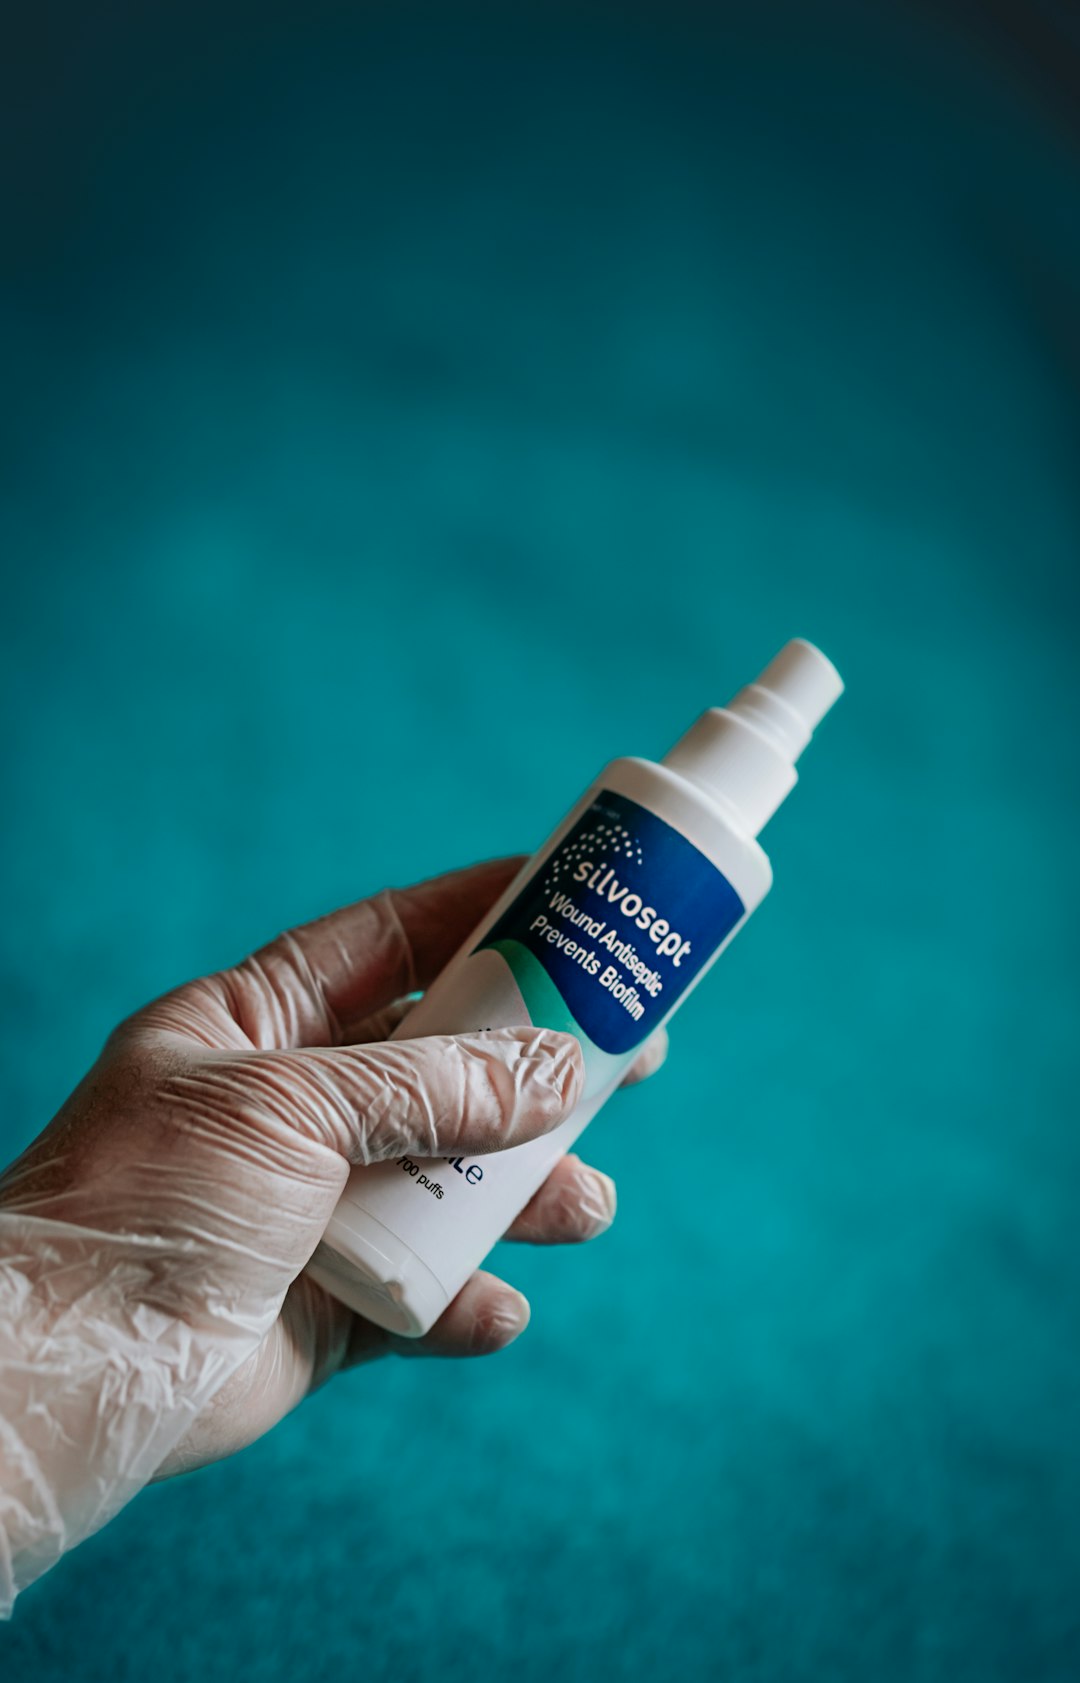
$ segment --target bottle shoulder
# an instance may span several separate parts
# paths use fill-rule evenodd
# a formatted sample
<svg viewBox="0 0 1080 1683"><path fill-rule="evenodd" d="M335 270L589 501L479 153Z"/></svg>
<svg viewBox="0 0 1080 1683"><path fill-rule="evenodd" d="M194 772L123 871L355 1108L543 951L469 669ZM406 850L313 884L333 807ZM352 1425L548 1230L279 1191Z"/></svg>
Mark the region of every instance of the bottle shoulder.
<svg viewBox="0 0 1080 1683"><path fill-rule="evenodd" d="M772 887L772 868L767 855L756 838L746 835L712 795L683 775L662 764L637 757L621 757L609 763L594 783L594 790L606 788L635 800L681 833L722 871L738 892L749 913Z"/></svg>

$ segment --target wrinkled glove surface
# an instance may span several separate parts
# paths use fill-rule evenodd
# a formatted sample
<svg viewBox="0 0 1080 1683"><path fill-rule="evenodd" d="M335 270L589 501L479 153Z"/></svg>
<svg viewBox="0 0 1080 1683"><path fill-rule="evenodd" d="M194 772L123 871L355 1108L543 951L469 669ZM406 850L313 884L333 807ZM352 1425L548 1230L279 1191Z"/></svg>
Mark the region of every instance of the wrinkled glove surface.
<svg viewBox="0 0 1080 1683"><path fill-rule="evenodd" d="M432 980L511 878L521 861L508 859L456 872L404 891L389 891L281 937L236 967L179 988L137 1013L113 1033L101 1058L47 1129L0 1180L0 1610L9 1612L18 1591L105 1522L149 1480L226 1456L262 1434L331 1374L382 1353L465 1355L498 1350L524 1329L530 1311L522 1295L488 1273L477 1272L423 1340L398 1339L347 1309L303 1273L344 1186L350 1166L398 1156L474 1154L522 1143L562 1122L581 1091L581 1054L572 1036L531 1028L387 1042L413 994ZM562 1160L507 1234L538 1243L585 1240L610 1225L615 1203L612 1183L571 1156ZM649 1072L664 1056L661 1039L646 1048L628 1080Z"/></svg>

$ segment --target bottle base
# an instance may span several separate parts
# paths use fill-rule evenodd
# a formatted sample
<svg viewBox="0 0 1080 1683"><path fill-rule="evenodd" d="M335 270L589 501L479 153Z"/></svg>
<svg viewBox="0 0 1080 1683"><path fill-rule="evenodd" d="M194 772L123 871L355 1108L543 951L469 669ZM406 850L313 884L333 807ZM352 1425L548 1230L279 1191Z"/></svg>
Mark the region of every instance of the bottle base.
<svg viewBox="0 0 1080 1683"><path fill-rule="evenodd" d="M322 1287L356 1312L389 1331L413 1339L426 1333L448 1306L451 1297L417 1255L373 1217L364 1215L365 1232L343 1222L339 1210L305 1270Z"/></svg>

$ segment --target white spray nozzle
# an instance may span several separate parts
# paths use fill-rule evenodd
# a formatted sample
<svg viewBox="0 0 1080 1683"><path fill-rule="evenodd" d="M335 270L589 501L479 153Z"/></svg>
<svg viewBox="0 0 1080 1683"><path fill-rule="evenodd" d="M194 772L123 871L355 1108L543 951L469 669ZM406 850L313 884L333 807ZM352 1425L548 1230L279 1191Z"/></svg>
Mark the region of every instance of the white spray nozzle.
<svg viewBox="0 0 1080 1683"><path fill-rule="evenodd" d="M755 681L740 692L727 708L709 709L663 759L664 764L695 782L738 812L748 833L755 836L797 782L795 764L818 724L843 692L844 685L835 667L819 649L801 638L786 644Z"/></svg>
<svg viewBox="0 0 1080 1683"><path fill-rule="evenodd" d="M747 719L793 761L797 760L809 741L813 732L843 691L843 682L831 661L813 645L801 638L787 643L767 666L755 682L741 691L729 705L729 711Z"/></svg>

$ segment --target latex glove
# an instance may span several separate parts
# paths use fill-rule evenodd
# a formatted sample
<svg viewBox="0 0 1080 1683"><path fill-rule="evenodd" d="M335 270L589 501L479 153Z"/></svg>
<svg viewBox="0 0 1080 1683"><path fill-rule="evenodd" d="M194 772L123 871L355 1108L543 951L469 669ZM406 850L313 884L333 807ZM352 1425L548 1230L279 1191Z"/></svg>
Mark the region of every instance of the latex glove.
<svg viewBox="0 0 1080 1683"><path fill-rule="evenodd" d="M237 967L182 987L142 1010L115 1030L100 1060L48 1128L0 1180L0 1609L8 1611L17 1591L110 1517L148 1480L225 1456L255 1439L334 1372L382 1353L476 1355L503 1347L525 1327L529 1312L525 1298L489 1273L476 1273L424 1339L399 1339L352 1313L302 1272L330 1218L351 1166L409 1153L471 1155L523 1142L557 1125L576 1102L583 1072L573 1037L530 1028L382 1043L404 1008L393 1001L433 980L521 863L508 859L448 875L409 890L387 892L276 940ZM507 1235L542 1243L588 1239L611 1223L616 1199L608 1178L567 1156L524 1210ZM656 1067L665 1046L647 1046L630 1078Z"/></svg>

